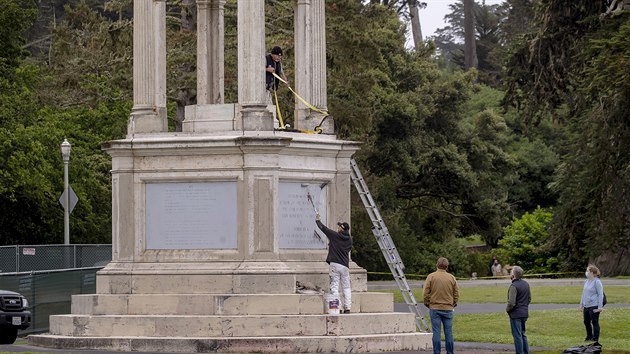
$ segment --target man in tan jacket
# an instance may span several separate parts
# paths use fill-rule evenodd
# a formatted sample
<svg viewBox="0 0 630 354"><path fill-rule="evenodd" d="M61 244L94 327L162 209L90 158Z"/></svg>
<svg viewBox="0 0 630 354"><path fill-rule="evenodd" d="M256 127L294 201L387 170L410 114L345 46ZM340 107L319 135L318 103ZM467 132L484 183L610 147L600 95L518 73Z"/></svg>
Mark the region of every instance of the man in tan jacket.
<svg viewBox="0 0 630 354"><path fill-rule="evenodd" d="M454 354L454 342L452 332L453 311L457 304L459 296L457 283L455 277L446 271L449 264L448 260L444 257L440 257L437 262L437 271L429 274L424 284L424 303L430 310L431 325L433 333L433 350L434 354L440 354L441 348L440 338L442 324L444 328L446 353L449 354Z"/></svg>

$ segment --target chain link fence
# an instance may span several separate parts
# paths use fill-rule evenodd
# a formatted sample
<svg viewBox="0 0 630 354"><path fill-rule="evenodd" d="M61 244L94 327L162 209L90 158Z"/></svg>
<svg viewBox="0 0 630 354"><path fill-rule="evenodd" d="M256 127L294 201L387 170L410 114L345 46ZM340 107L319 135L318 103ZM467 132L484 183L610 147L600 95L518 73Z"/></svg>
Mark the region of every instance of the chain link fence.
<svg viewBox="0 0 630 354"><path fill-rule="evenodd" d="M93 267L102 267L111 261L112 253L112 248L111 244L85 244L81 245L30 245L0 246L0 273L14 273L29 272L45 270L67 269Z"/></svg>
<svg viewBox="0 0 630 354"><path fill-rule="evenodd" d="M71 296L79 294L92 294L96 292L96 272L103 267L87 268L31 272L27 274L21 273L0 273L0 289L14 291L26 297L29 302L32 319L31 327L19 332L20 336L32 333L46 332L49 328L49 316L59 314L69 314L71 310Z"/></svg>
<svg viewBox="0 0 630 354"><path fill-rule="evenodd" d="M112 258L112 244L84 244L82 245L30 245L0 246L0 289L14 291L19 293L26 297L29 302L32 315L32 325L24 331L20 331L21 335L48 331L49 326L49 316L57 314L68 314L71 310L71 296L78 294L92 294L96 292L96 272L110 262Z"/></svg>

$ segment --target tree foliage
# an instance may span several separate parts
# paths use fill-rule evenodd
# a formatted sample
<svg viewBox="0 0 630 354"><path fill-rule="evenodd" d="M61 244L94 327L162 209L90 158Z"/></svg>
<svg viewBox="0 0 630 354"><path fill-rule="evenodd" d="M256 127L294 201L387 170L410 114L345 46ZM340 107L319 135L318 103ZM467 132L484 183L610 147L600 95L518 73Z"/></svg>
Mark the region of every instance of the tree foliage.
<svg viewBox="0 0 630 354"><path fill-rule="evenodd" d="M514 27L503 26L510 18L507 5L479 3L473 1L472 8L474 23L472 36L474 40L469 44L475 43L474 54L478 63L476 66L471 64L475 59L471 55L471 62L467 67L465 61L465 26L464 5L463 0L449 5L451 12L445 16L445 21L450 24L437 30L433 38L440 57L449 68L465 68L474 66L478 69L479 82L495 87L499 87L501 82L502 67L506 49L511 43L504 39L513 34Z"/></svg>
<svg viewBox="0 0 630 354"><path fill-rule="evenodd" d="M14 244L61 243L63 239L63 211L57 201L63 189L63 165L58 145L67 137L73 146L69 168L71 185L80 199L71 217L71 242L76 243L109 242L111 235L110 159L99 149L103 141L123 136L130 105L124 95L112 93L124 92L124 86L116 75L120 75L110 53L116 50L111 39L115 31L89 9L82 4L75 9L67 9L68 16L57 28L53 50L41 66L35 58L26 63L23 51L13 51L11 80L2 77L5 89L0 92L0 201L0 244ZM7 15L18 20L34 19L31 8L19 8L20 12L11 6L0 6L0 17ZM23 33L30 23L25 22L12 28L16 43L24 43Z"/></svg>
<svg viewBox="0 0 630 354"><path fill-rule="evenodd" d="M628 149L630 145L630 122L627 115L627 103L630 98L629 73L629 44L630 12L622 11L605 14L611 1L576 1L568 3L554 0L543 1L537 16L540 29L513 55L509 69L510 79L506 100L523 109L526 123L537 123L550 116L566 126L566 139L554 186L560 197L556 210L551 240L565 269L580 266L604 253L623 254L630 246L630 185ZM621 270L612 264L606 270L608 274L616 274Z"/></svg>
<svg viewBox="0 0 630 354"><path fill-rule="evenodd" d="M30 25L34 21L36 13L34 6L34 1L28 0L0 0L0 7L3 9L0 12L0 23L3 23L0 27L0 47L2 50L0 53L0 78L3 78L1 84L7 84L3 81L13 79L14 71L20 63L28 54L22 47L26 40L22 34Z"/></svg>
<svg viewBox="0 0 630 354"><path fill-rule="evenodd" d="M504 236L499 242L500 246L505 253L507 262L512 265L520 265L526 272L533 273L545 273L555 271L557 266L557 259L553 256L553 252L547 247L547 241L549 237L549 230L553 214L541 208L538 208L531 213L527 212L520 218L515 220L508 226L504 230Z"/></svg>

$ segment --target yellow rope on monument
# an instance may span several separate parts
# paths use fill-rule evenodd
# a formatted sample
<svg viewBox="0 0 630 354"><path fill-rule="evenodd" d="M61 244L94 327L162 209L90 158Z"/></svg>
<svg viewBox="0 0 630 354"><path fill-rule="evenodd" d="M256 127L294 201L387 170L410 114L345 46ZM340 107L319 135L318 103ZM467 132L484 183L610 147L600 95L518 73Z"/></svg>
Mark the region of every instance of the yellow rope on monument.
<svg viewBox="0 0 630 354"><path fill-rule="evenodd" d="M275 100L276 108L277 113L281 129L285 129L285 127L282 116L278 101L277 92L277 91L274 86L274 88L273 91Z"/></svg>
<svg viewBox="0 0 630 354"><path fill-rule="evenodd" d="M324 115L324 119L320 123L319 125L314 128L314 130L295 130L303 133L310 134L321 134L322 130L321 126L325 119L330 115L327 111L319 109L308 102L295 91L291 87L288 82L281 78L275 73L271 73L275 78L284 83L293 94L298 99L310 109ZM285 126L283 122L281 113L278 101L276 90L274 90L274 94L276 106L277 113L280 123L280 128L285 130Z"/></svg>

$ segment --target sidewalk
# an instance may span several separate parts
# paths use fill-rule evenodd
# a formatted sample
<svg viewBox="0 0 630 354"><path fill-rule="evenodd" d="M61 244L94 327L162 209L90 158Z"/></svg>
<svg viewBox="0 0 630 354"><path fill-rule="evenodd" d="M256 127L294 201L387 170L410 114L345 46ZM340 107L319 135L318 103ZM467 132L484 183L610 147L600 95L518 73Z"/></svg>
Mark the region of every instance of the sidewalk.
<svg viewBox="0 0 630 354"><path fill-rule="evenodd" d="M583 286L585 278L546 279L528 278L524 279L532 286ZM507 289L510 283L509 277L504 279L488 279L466 280L458 280L459 287L476 287L481 286L486 287L491 286L504 287ZM398 289L395 281L391 280L392 281L368 281L368 290L377 290ZM602 282L604 286L630 286L630 279L602 278ZM420 280L408 280L409 286L412 288L421 288L424 282Z"/></svg>

